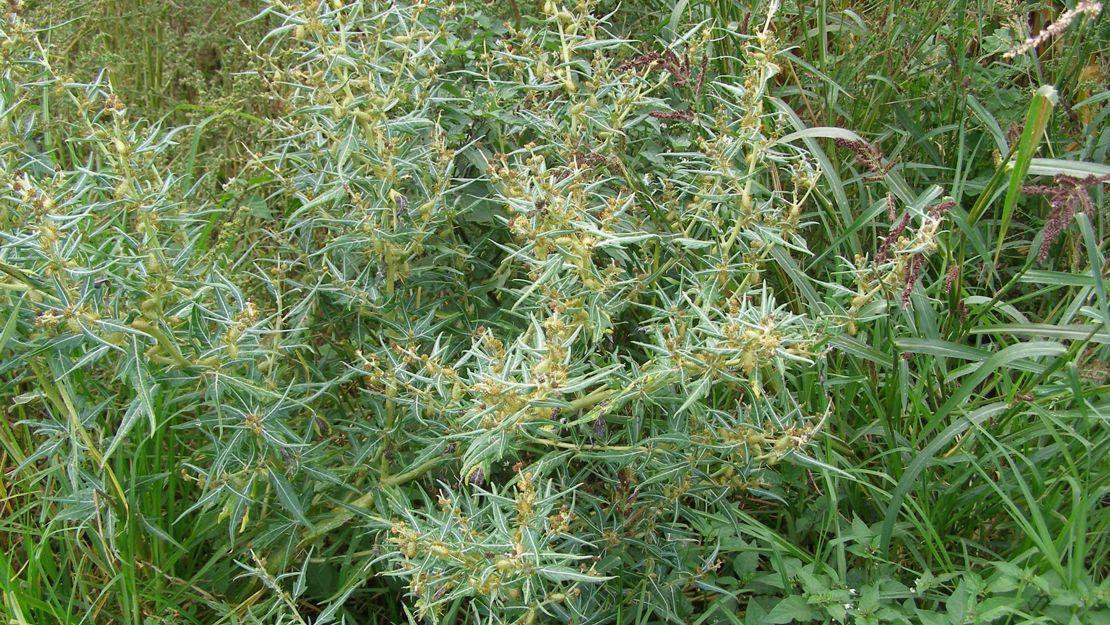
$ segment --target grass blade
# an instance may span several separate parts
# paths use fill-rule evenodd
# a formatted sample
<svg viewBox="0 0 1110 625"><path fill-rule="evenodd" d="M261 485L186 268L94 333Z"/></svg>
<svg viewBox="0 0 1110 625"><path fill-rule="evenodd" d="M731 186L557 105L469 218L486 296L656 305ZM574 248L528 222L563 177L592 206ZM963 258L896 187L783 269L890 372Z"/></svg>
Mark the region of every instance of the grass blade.
<svg viewBox="0 0 1110 625"><path fill-rule="evenodd" d="M1050 85L1044 85L1038 90L1031 103L1027 113L1024 129L1018 144L1016 158L1013 164L1003 206L994 260L994 264L997 265L1002 246L1020 193L1021 185L1029 169L1032 159L1040 144L1052 112L1058 98L1055 88Z"/></svg>

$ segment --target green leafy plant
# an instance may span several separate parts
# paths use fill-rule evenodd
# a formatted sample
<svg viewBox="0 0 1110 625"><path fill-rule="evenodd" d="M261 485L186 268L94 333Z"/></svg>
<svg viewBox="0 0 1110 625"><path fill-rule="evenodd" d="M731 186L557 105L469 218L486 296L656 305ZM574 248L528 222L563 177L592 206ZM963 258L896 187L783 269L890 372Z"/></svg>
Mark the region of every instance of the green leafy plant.
<svg viewBox="0 0 1110 625"><path fill-rule="evenodd" d="M1021 141L1011 143L986 105L966 93L948 104L959 108L958 149L941 151L917 124L876 132L876 112L843 109L833 68L883 43L847 8L678 2L657 26L651 4L610 9L602 3L272 2L241 26L260 30L240 61L254 89L196 109L203 117L159 120L130 107L107 74L58 69L58 48L16 10L6 22L1 71L0 350L9 418L0 430L6 484L0 538L5 615L13 622L208 622L945 623L1092 622L1110 613L1106 576L1106 349L1110 319L1104 285L1103 212L1105 132L1070 153L1048 85L1033 97ZM213 159L204 135L214 122L246 135L235 152ZM940 52L946 35L932 32L906 53L916 69ZM830 18L863 45L829 45ZM964 16L949 34L970 37Z"/></svg>

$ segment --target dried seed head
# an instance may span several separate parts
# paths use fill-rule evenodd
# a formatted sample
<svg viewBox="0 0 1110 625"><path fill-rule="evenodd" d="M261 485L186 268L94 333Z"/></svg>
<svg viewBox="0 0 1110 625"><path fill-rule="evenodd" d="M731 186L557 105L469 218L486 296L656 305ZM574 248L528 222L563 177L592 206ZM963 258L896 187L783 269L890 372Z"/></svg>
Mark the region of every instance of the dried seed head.
<svg viewBox="0 0 1110 625"><path fill-rule="evenodd" d="M1003 54L1003 58L1012 59L1041 45L1051 39L1059 35L1079 16L1085 14L1095 17L1101 12L1102 4L1096 1L1084 0L1076 5L1074 9L1068 10L1062 13L1055 22L1035 35L1028 38L1019 45Z"/></svg>

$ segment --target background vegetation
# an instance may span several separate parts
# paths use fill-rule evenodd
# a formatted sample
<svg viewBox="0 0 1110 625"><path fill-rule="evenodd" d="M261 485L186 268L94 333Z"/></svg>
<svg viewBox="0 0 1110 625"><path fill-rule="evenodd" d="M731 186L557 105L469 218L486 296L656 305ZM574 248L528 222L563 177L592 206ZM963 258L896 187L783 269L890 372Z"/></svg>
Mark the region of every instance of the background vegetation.
<svg viewBox="0 0 1110 625"><path fill-rule="evenodd" d="M919 2L454 2L10 0L0 43L0 509L0 612L8 623L929 623L1093 623L1110 621L1109 305L1106 290L1109 23L1098 3L931 0Z"/></svg>

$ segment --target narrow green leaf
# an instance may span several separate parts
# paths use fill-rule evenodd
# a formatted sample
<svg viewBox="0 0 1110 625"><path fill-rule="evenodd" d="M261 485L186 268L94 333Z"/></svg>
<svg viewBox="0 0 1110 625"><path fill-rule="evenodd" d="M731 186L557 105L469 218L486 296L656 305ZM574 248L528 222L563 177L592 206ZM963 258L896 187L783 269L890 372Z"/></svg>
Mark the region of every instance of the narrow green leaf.
<svg viewBox="0 0 1110 625"><path fill-rule="evenodd" d="M1098 324L1073 324L1059 325L1031 323L1027 324L1000 324L971 329L971 334L1008 334L1018 336L1029 336L1070 340L1088 340L1095 343L1110 344L1110 333L1100 332Z"/></svg>
<svg viewBox="0 0 1110 625"><path fill-rule="evenodd" d="M1054 176L1058 174L1063 174L1076 177L1097 176L1110 175L1110 165L1100 164L1078 161L1072 161L1059 159L1033 158L1030 163L1028 174L1033 175Z"/></svg>
<svg viewBox="0 0 1110 625"><path fill-rule="evenodd" d="M808 456L797 451L793 451L785 456L784 459L789 462L793 462L816 470L835 474L839 477L852 481L856 481L856 478L850 473Z"/></svg>
<svg viewBox="0 0 1110 625"><path fill-rule="evenodd" d="M282 474L270 469L269 474L277 495L279 501L284 508L301 524L311 528L311 524L305 515L298 496L292 486Z"/></svg>
<svg viewBox="0 0 1110 625"><path fill-rule="evenodd" d="M123 441L126 440L128 434L137 422L148 412L141 397L137 395L129 405L122 418L109 445L102 455L101 462L101 466L104 465Z"/></svg>
<svg viewBox="0 0 1110 625"><path fill-rule="evenodd" d="M149 532L158 538L170 544L180 550L184 550L184 547L169 534L148 519L146 515L139 514L139 516L143 526Z"/></svg>
<svg viewBox="0 0 1110 625"><path fill-rule="evenodd" d="M804 273L801 270L786 250L779 246L775 246L770 249L770 254L798 288L801 293L805 298L808 304L815 309L820 308L820 299L817 294L811 283L811 279Z"/></svg>
<svg viewBox="0 0 1110 625"><path fill-rule="evenodd" d="M17 325L19 313L21 309L25 296L19 299L13 308L4 326L2 333L0 333L0 353L3 353L5 346L12 336Z"/></svg>
<svg viewBox="0 0 1110 625"><path fill-rule="evenodd" d="M999 152L1003 156L1009 153L1009 146L1006 140L1005 135L995 117L972 95L968 95L968 104L972 111L982 122L995 142Z"/></svg>
<svg viewBox="0 0 1110 625"><path fill-rule="evenodd" d="M831 343L834 347L847 354L870 361L884 368L889 368L893 366L893 362L888 355L868 345L857 339L845 335L841 335L834 338Z"/></svg>
<svg viewBox="0 0 1110 625"><path fill-rule="evenodd" d="M569 581L587 583L598 583L615 578L612 577L605 577L588 574L572 568L563 566L547 566L537 569L540 574L553 581Z"/></svg>
<svg viewBox="0 0 1110 625"><path fill-rule="evenodd" d="M1104 262L1092 225L1088 216L1082 212L1075 217L1080 226L1088 256L1091 269L1091 277L1104 324L1103 329L1110 330L1110 307L1101 273Z"/></svg>
<svg viewBox="0 0 1110 625"><path fill-rule="evenodd" d="M1040 284L1057 286L1090 287L1094 287L1094 279L1092 275L1079 274L1055 271L1039 270L1031 270L1020 276L1018 280L1021 283Z"/></svg>
<svg viewBox="0 0 1110 625"><path fill-rule="evenodd" d="M154 409L155 395L157 391L157 386L151 379L143 364L145 360L140 355L137 336L131 336L131 377L137 397L141 402L141 406L148 420L150 428L150 436L154 433L157 427L157 421Z"/></svg>
<svg viewBox="0 0 1110 625"><path fill-rule="evenodd" d="M1012 168L1003 207L994 261L997 266L1003 242L1013 215L1013 211L1020 193L1021 185L1029 169L1032 159L1040 144L1052 112L1058 98L1055 88L1050 85L1044 85L1038 90L1031 103L1027 113L1024 129L1017 148L1017 155Z"/></svg>

